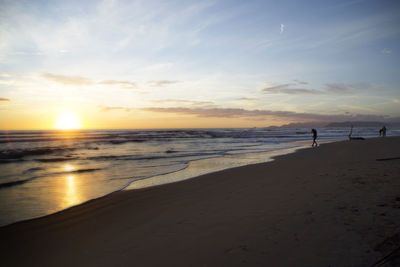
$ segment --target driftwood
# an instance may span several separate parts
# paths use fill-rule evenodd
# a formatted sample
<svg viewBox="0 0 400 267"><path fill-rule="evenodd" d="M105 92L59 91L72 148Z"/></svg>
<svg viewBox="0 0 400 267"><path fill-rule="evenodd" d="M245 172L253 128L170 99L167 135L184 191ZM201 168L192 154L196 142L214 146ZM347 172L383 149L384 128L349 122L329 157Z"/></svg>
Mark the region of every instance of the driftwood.
<svg viewBox="0 0 400 267"><path fill-rule="evenodd" d="M361 137L352 137L351 134L352 136L353 125L351 125L351 129L349 135L348 134L348 139L349 141L356 140L365 140L365 138Z"/></svg>

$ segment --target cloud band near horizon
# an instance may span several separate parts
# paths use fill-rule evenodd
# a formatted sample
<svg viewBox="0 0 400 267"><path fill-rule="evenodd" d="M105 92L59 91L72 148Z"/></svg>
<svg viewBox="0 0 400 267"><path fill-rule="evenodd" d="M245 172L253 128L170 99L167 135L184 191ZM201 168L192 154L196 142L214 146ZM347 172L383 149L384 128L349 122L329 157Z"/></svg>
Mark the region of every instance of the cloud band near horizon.
<svg viewBox="0 0 400 267"><path fill-rule="evenodd" d="M151 107L146 108L141 108L141 110L152 112L177 114L186 115L191 115L199 117L231 118L261 118L276 117L303 122L310 121L316 121L320 122L322 121L331 122L352 120L355 121L383 121L389 118L388 116L367 114L341 114L331 115L307 113L300 113L289 111L256 110L249 110L238 108L183 108L175 107L171 108Z"/></svg>

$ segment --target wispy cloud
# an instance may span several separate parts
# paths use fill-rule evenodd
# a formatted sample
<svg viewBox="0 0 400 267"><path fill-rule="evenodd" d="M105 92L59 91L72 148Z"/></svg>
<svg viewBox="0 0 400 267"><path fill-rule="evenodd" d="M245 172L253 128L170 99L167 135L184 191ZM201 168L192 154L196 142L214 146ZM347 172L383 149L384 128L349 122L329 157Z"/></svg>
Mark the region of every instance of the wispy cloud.
<svg viewBox="0 0 400 267"><path fill-rule="evenodd" d="M380 89L383 87L379 85L375 85L367 82L359 82L357 83L330 83L326 84L324 89L327 93L340 94L350 94L354 93L368 90L373 89Z"/></svg>
<svg viewBox="0 0 400 267"><path fill-rule="evenodd" d="M236 100L243 101L256 101L259 99L255 98L243 97L239 97L241 98L237 98Z"/></svg>
<svg viewBox="0 0 400 267"><path fill-rule="evenodd" d="M106 85L114 85L124 87L132 88L136 88L137 86L135 82L125 81L109 80L105 81L102 81L97 83L97 84Z"/></svg>
<svg viewBox="0 0 400 267"><path fill-rule="evenodd" d="M118 107L110 106L98 106L101 110L102 111L106 112L111 111L115 111L115 110L119 111L121 110L127 112L129 112L133 110L132 108L124 107L120 107L116 106Z"/></svg>
<svg viewBox="0 0 400 267"><path fill-rule="evenodd" d="M75 86L92 85L95 83L91 80L83 77L77 76L68 76L60 75L49 73L43 73L41 76L46 79L51 81L65 85Z"/></svg>
<svg viewBox="0 0 400 267"><path fill-rule="evenodd" d="M361 114L349 114L329 115L309 113L300 113L288 111L257 110L249 110L238 108L185 108L175 107L171 108L150 107L141 109L145 111L163 113L169 113L187 115L191 115L199 117L235 118L284 118L289 120L306 121L328 121L326 122L353 120L351 121L370 120L383 120L387 117L381 115Z"/></svg>
<svg viewBox="0 0 400 267"><path fill-rule="evenodd" d="M368 83L363 82L347 84L348 83L329 83L325 84L323 89L319 90L306 88L296 88L296 86L301 85L308 85L309 83L304 81L294 80L297 83L278 84L269 82L265 83L268 86L260 90L263 92L271 94L292 94L290 95L296 94L311 95L334 94L352 94L362 90L369 89L378 87Z"/></svg>
<svg viewBox="0 0 400 267"><path fill-rule="evenodd" d="M180 81L168 80L160 80L158 81L150 81L148 82L150 86L157 87L162 87L178 83Z"/></svg>
<svg viewBox="0 0 400 267"><path fill-rule="evenodd" d="M15 85L15 84L17 81L18 80L10 79L6 79L4 80L0 80L0 85L9 85L7 86Z"/></svg>
<svg viewBox="0 0 400 267"><path fill-rule="evenodd" d="M353 93L356 86L342 83L329 83L331 84L326 84L325 91L326 92L336 94L346 94Z"/></svg>
<svg viewBox="0 0 400 267"><path fill-rule="evenodd" d="M304 85L308 85L309 83L308 82L295 79L293 81L298 84Z"/></svg>
<svg viewBox="0 0 400 267"><path fill-rule="evenodd" d="M264 88L260 90L265 93L276 94L308 94L317 95L325 93L323 92L318 90L301 88L293 88L291 87L295 84L281 84L277 85L271 86Z"/></svg>
<svg viewBox="0 0 400 267"><path fill-rule="evenodd" d="M272 94L306 94L317 95L324 94L324 92L319 90L303 88L293 88L293 86L303 85L307 85L308 83L303 81L293 80L296 82L294 83L279 84L275 83L267 82L265 88L261 89L262 92Z"/></svg>
<svg viewBox="0 0 400 267"><path fill-rule="evenodd" d="M389 1L372 13L367 11L377 6L369 0L357 6L340 7L336 4L316 5L304 2L303 9L319 16L304 17L304 12L296 12L288 2L272 5L264 1L255 1L250 5L232 1L169 1L89 1L82 4L75 0L70 1L6 1L0 4L5 11L0 22L0 60L3 66L0 75L0 88L2 96L12 98L11 103L1 99L2 106L11 105L16 101L27 104L24 112L30 112L30 108L46 101L51 104L66 101L70 104L94 106L96 111L101 111L96 105L105 105L104 111L121 115L132 107L143 107L207 109L222 107L243 109L242 113L258 118L251 109L294 110L320 113L350 111L354 113L376 113L398 114L397 103L399 82L389 75L397 65L378 60L372 64L365 65L365 58L374 59L374 54L386 58L392 57L397 52L393 42L400 33L395 1ZM386 91L349 84L363 79L390 87ZM6 72L32 75L28 78L14 77ZM261 85L267 79L273 79L279 83ZM280 15L282 10L286 11L288 20ZM369 110L354 109L352 105L357 105ZM352 96L338 98L339 94ZM56 85L63 90L53 90Z"/></svg>
<svg viewBox="0 0 400 267"><path fill-rule="evenodd" d="M284 24L280 24L280 34L282 34L285 30L285 25Z"/></svg>
<svg viewBox="0 0 400 267"><path fill-rule="evenodd" d="M215 106L214 102L208 101L196 101L192 100L174 99L163 99L161 100L150 100L149 102L157 104L174 105L181 105L193 107L203 107L203 108L207 107L211 107Z"/></svg>
<svg viewBox="0 0 400 267"><path fill-rule="evenodd" d="M95 81L91 79L83 77L77 76L71 76L61 75L49 73L44 73L40 76L42 77L53 82L54 82L69 86L85 86L100 85L104 85L117 86L127 88L135 88L137 87L135 82L127 81L112 80L100 81Z"/></svg>
<svg viewBox="0 0 400 267"><path fill-rule="evenodd" d="M0 73L0 77L4 77L7 78L15 76L14 75L7 73Z"/></svg>

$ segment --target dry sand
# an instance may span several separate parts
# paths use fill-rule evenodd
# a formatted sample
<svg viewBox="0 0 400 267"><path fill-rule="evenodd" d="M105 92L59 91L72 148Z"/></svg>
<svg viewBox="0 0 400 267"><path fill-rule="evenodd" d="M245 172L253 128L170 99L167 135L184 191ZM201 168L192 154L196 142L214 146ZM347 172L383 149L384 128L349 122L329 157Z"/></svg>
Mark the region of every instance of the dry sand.
<svg viewBox="0 0 400 267"><path fill-rule="evenodd" d="M2 266L325 266L370 266L377 262L386 266L400 266L400 137L392 137L359 141L346 141L328 144L283 156L272 162L231 169L172 184L134 191L121 191L53 215L0 228L0 253Z"/></svg>

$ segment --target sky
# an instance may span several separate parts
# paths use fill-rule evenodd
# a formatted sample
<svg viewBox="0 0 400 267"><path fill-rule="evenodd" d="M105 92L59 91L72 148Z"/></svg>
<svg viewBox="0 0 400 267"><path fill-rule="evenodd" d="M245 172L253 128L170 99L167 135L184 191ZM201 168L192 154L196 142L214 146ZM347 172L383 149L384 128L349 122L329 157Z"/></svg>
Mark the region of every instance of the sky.
<svg viewBox="0 0 400 267"><path fill-rule="evenodd" d="M0 0L0 130L29 129L52 129L62 114L72 113L80 119L83 128L92 129L262 127L304 122L369 121L400 121L400 1L376 0L328 1L251 1L206 0L202 1L116 1L82 1Z"/></svg>

